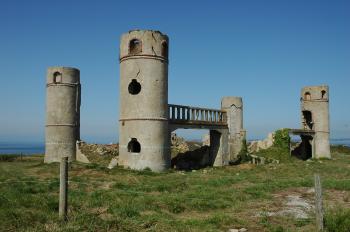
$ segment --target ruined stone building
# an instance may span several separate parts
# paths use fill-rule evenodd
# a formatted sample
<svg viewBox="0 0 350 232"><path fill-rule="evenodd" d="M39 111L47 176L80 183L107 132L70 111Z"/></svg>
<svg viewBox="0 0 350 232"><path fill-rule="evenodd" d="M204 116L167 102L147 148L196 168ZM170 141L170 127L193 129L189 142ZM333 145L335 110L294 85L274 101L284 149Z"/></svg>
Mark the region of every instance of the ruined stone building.
<svg viewBox="0 0 350 232"><path fill-rule="evenodd" d="M171 163L170 144L171 132L179 128L206 129L210 130L210 165L220 166L227 165L231 159L237 158L245 137L245 132L243 128L243 105L241 97L223 97L221 110L168 104L168 54L169 40L167 36L158 31L144 30L134 30L122 35L120 46L120 92L119 159L118 164L133 169L142 169L149 168L155 171L160 171L168 169ZM45 162L59 162L61 157L68 156L70 161L76 159L76 143L80 138L80 100L81 94L79 70L66 67L53 67L48 69L47 80L46 133Z"/></svg>
<svg viewBox="0 0 350 232"><path fill-rule="evenodd" d="M179 128L190 129L210 129L210 145L211 164L215 166L227 165L231 158L239 153L245 134L243 127L242 99L238 97L225 97L222 101L222 106L220 110L168 104L168 59L169 37L158 31L144 30L134 30L122 35L120 46L120 102L119 147L119 165L140 170L147 168L156 171L162 171L170 168L170 142L171 132Z"/></svg>
<svg viewBox="0 0 350 232"><path fill-rule="evenodd" d="M118 165L139 170L149 168L154 171L162 171L170 168L171 162L170 144L172 132L178 129L206 129L210 131L209 165L218 166L228 165L230 161L237 159L245 143L246 133L243 126L243 102L241 97L223 97L221 103L221 109L214 109L172 104L168 104L168 66L169 40L168 36L158 31L146 30L134 30L121 35L120 50L120 85L119 156ZM47 74L46 133L45 162L59 162L61 157L69 157L69 160L76 160L76 143L80 138L80 100L81 96L80 73L78 69L66 67L50 67ZM301 104L302 128L291 130L290 134L301 135L301 143L291 153L303 159L314 158L330 158L329 129L329 91L328 86L313 86L303 88L301 94Z"/></svg>
<svg viewBox="0 0 350 232"><path fill-rule="evenodd" d="M329 136L330 136L329 113L329 87L325 85L320 86L312 86L304 87L301 91L301 129L294 129L289 132L293 135L300 135L301 139L300 145L291 151L292 154L304 160L311 158L331 158Z"/></svg>

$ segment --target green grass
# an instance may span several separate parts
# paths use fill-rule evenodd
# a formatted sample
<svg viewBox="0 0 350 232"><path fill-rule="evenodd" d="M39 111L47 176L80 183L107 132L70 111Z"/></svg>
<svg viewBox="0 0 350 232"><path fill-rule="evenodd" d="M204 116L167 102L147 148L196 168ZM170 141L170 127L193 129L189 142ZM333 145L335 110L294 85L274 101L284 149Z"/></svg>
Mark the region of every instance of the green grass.
<svg viewBox="0 0 350 232"><path fill-rule="evenodd" d="M326 231L331 232L349 232L350 230L350 210L348 207L347 209L340 206L335 207L337 208L330 209L326 211L325 218L325 223Z"/></svg>
<svg viewBox="0 0 350 232"><path fill-rule="evenodd" d="M350 191L350 150L333 150L335 159L329 160L307 162L286 158L289 162L257 166L246 164L220 168L208 168L192 172L169 171L164 173L154 173L147 170L140 172L118 168L110 170L96 164L85 164L74 163L69 166L69 220L65 223L58 220L58 212L59 168L57 164L44 164L41 157L26 157L22 160L17 159L12 162L0 162L0 216L2 220L0 224L0 231L226 231L230 228L247 228L251 231L314 231L314 219L304 220L282 217L257 217L258 212L268 210L275 202L273 194L298 188L313 186L313 173L321 173L323 189L335 191ZM348 210L339 215L332 213L327 214L326 221L330 229L334 223L343 223L347 226Z"/></svg>
<svg viewBox="0 0 350 232"><path fill-rule="evenodd" d="M12 162L18 159L19 157L20 159L20 155L14 154L1 154L0 157L0 162Z"/></svg>

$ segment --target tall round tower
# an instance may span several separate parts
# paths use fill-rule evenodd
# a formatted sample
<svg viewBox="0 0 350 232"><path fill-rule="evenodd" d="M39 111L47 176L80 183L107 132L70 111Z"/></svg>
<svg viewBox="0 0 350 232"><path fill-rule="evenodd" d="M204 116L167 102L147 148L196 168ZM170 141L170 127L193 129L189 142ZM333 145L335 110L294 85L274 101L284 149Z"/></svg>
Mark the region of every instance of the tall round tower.
<svg viewBox="0 0 350 232"><path fill-rule="evenodd" d="M76 141L80 139L80 101L81 97L80 93L81 89L80 84L80 72L78 69L67 67L48 67L47 78L46 115L46 131L45 154L44 162L48 163L55 162L60 162L61 157L69 157L69 160L75 160L76 152Z"/></svg>
<svg viewBox="0 0 350 232"><path fill-rule="evenodd" d="M221 103L221 109L227 112L227 120L229 131L229 138L228 142L229 144L229 148L230 160L236 159L238 155L241 151L243 147L243 143L245 139L245 131L243 128L243 102L241 97L228 97L223 97Z"/></svg>
<svg viewBox="0 0 350 232"><path fill-rule="evenodd" d="M162 171L170 167L170 154L168 132L168 45L169 41L167 36L158 31L146 30L134 30L122 35L120 45L120 99L119 142L119 164L126 167L140 170L148 168L154 171Z"/></svg>
<svg viewBox="0 0 350 232"><path fill-rule="evenodd" d="M312 153L314 158L331 158L329 136L330 136L329 113L329 87L325 85L321 86L310 86L302 88L301 93L301 103L302 125L303 129L308 130L312 130L315 132L312 144L313 144L313 149Z"/></svg>

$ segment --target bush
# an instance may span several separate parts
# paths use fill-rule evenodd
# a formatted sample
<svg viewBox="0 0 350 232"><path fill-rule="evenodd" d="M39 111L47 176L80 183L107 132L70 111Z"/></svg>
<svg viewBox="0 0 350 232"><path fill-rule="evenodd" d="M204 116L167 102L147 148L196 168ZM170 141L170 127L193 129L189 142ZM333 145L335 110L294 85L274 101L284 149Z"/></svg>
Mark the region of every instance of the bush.
<svg viewBox="0 0 350 232"><path fill-rule="evenodd" d="M249 157L248 156L248 152L246 139L243 139L242 142L242 148L238 155L238 157L242 158L241 159L241 162L246 162L250 161Z"/></svg>
<svg viewBox="0 0 350 232"><path fill-rule="evenodd" d="M290 141L289 130L291 129L285 128L283 129L282 129L275 131L274 140L274 146L280 148L284 150L288 150L289 152L290 146Z"/></svg>

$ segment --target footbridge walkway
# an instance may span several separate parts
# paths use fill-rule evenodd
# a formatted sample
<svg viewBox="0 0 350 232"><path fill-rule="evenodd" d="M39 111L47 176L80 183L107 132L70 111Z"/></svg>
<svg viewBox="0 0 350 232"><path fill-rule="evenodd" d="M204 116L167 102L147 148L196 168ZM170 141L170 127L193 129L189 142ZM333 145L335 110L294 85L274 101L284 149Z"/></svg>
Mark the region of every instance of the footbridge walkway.
<svg viewBox="0 0 350 232"><path fill-rule="evenodd" d="M206 129L213 130L224 129L228 129L227 118L227 112L222 110L205 108L195 107L182 105L168 104L169 120L169 130L173 131L180 128L187 129Z"/></svg>

